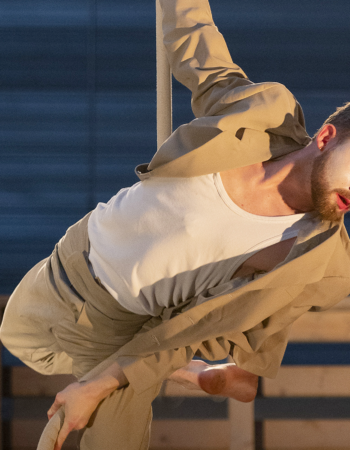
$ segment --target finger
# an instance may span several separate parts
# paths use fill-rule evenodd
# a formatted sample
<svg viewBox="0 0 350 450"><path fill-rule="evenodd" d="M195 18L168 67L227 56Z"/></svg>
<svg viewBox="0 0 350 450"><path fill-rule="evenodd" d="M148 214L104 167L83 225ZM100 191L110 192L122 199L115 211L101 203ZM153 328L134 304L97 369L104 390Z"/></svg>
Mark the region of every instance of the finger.
<svg viewBox="0 0 350 450"><path fill-rule="evenodd" d="M47 413L47 414L49 421L52 417L59 409L62 405L62 403L58 402L57 399L56 399L52 406L50 408Z"/></svg>
<svg viewBox="0 0 350 450"><path fill-rule="evenodd" d="M70 427L66 421L65 421L58 435L57 440L55 445L54 450L61 450L61 448L68 435L72 429Z"/></svg>

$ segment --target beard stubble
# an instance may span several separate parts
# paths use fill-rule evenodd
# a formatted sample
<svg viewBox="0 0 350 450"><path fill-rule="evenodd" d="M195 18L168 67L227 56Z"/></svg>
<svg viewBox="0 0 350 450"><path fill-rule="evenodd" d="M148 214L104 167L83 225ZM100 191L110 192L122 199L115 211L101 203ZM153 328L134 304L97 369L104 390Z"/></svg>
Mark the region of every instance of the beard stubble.
<svg viewBox="0 0 350 450"><path fill-rule="evenodd" d="M349 191L342 189L331 189L329 185L327 174L327 164L331 155L331 151L326 151L316 158L314 161L311 174L311 192L314 209L318 218L321 220L333 221L337 221L344 215L339 211L337 203L333 199L332 193L338 193L348 198L349 196Z"/></svg>

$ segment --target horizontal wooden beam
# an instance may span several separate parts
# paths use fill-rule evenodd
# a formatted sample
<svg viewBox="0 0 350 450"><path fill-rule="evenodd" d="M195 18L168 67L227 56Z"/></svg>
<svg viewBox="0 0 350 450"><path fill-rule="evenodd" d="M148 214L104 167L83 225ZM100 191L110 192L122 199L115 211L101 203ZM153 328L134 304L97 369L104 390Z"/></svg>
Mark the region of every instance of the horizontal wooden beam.
<svg viewBox="0 0 350 450"><path fill-rule="evenodd" d="M54 397L57 393L65 388L69 384L77 380L73 375L55 375L49 376L38 373L26 366L16 366L14 367L6 367L4 371L8 372L5 377L10 380L9 385L10 392L5 393L9 396L18 397L30 397L37 396L42 397L49 396Z"/></svg>
<svg viewBox="0 0 350 450"><path fill-rule="evenodd" d="M150 450L159 450L163 449L180 450L228 450L230 443L230 423L226 420L184 420L154 420L152 426L150 446ZM238 446L236 450L242 450Z"/></svg>
<svg viewBox="0 0 350 450"><path fill-rule="evenodd" d="M348 450L350 439L350 429L348 420L270 420L265 422L264 427L264 446L265 450Z"/></svg>
<svg viewBox="0 0 350 450"><path fill-rule="evenodd" d="M155 418L160 420L169 419L209 420L216 419L227 419L228 415L228 410L227 399L221 397L219 402L216 397L208 398L195 398L177 397L179 398L157 397L153 403L153 413ZM9 421L14 418L21 419L31 418L36 419L41 419L46 417L46 413L54 401L54 397L17 397L13 398L3 397L3 421Z"/></svg>
<svg viewBox="0 0 350 450"><path fill-rule="evenodd" d="M341 396L346 397L350 395L350 366L282 366L276 378L272 379L264 378L262 385L262 392L264 396L271 397L282 397L299 396L310 397L314 396L319 397L332 397Z"/></svg>
<svg viewBox="0 0 350 450"><path fill-rule="evenodd" d="M170 419L206 420L219 419L228 419L228 406L227 399L222 397L197 398L183 397L157 397L152 404L154 418L159 420Z"/></svg>
<svg viewBox="0 0 350 450"><path fill-rule="evenodd" d="M277 420L286 419L350 419L350 398L334 397L326 397L322 398L310 397L309 398L301 397L277 398L271 397L269 398L257 398L255 401L255 421L261 421L271 419Z"/></svg>
<svg viewBox="0 0 350 450"><path fill-rule="evenodd" d="M8 427L9 437L8 435L9 441L8 446L4 447L7 449L16 450L36 450L42 432L47 423L47 419L38 420L28 417L25 419L14 419L11 423L6 425ZM66 450L77 450L78 432L72 431L68 436L63 448Z"/></svg>

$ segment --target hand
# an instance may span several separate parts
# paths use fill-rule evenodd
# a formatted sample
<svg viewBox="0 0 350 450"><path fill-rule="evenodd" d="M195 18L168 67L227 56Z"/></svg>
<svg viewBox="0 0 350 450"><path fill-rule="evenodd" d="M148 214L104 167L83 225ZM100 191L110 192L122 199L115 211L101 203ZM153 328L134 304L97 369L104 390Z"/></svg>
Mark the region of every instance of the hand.
<svg viewBox="0 0 350 450"><path fill-rule="evenodd" d="M60 450L69 433L74 430L80 430L86 426L92 414L95 410L100 402L116 389L121 388L129 383L121 367L115 361L101 373L88 381L78 382L70 384L67 388L57 394L55 401L47 413L49 420L57 412L60 407L64 406L65 412L65 416L64 423L60 431L55 445L54 450Z"/></svg>
<svg viewBox="0 0 350 450"><path fill-rule="evenodd" d="M99 391L94 384L86 383L80 383L76 382L71 384L62 391L57 394L55 401L47 413L49 420L57 412L59 408L63 406L65 410L65 417L63 425L60 431L55 445L54 450L60 450L69 433L74 430L80 430L86 426L92 414L102 399Z"/></svg>

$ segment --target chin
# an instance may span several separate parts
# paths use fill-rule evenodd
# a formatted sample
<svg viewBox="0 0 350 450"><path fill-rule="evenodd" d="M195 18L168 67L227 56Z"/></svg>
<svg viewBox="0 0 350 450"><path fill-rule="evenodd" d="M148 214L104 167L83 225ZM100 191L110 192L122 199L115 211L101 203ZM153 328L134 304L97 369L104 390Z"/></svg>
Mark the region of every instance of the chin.
<svg viewBox="0 0 350 450"><path fill-rule="evenodd" d="M332 208L321 210L317 210L316 213L318 218L323 221L328 221L335 222L340 221L347 211L341 211L336 207L332 207Z"/></svg>
<svg viewBox="0 0 350 450"><path fill-rule="evenodd" d="M315 199L314 204L315 212L318 218L323 221L328 221L335 222L341 220L341 219L347 210L343 211L340 210L336 202L333 198L333 195L326 195L324 196L319 196Z"/></svg>

